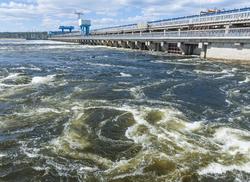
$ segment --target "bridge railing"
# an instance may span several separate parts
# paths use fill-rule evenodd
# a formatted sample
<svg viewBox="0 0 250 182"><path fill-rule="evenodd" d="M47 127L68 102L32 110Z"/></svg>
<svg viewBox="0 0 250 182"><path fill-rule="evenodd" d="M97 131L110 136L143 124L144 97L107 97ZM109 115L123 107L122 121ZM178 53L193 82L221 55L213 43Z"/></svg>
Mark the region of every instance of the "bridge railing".
<svg viewBox="0 0 250 182"><path fill-rule="evenodd" d="M236 12L228 14L217 14L210 16L200 16L188 17L178 20L179 19L173 20L169 20L163 21L165 20L160 21L150 22L149 24L152 28L156 27L173 26L173 25L178 26L191 24L204 23L217 23L227 21L225 22L232 21L238 21L249 20L250 18L250 10L249 10L245 12Z"/></svg>
<svg viewBox="0 0 250 182"><path fill-rule="evenodd" d="M70 33L64 33L56 35L51 35L51 37L69 37L82 36L81 32L74 32Z"/></svg>
<svg viewBox="0 0 250 182"><path fill-rule="evenodd" d="M196 15L188 16L173 18L147 22L147 25L151 28L157 28L162 27L160 28L175 26L191 25L195 24L206 23L217 23L226 22L243 21L250 20L250 8L243 8L241 9L237 9L213 13L209 13L204 15ZM124 25L112 27L103 28L94 30L94 32L98 33L126 31L132 31L140 29L137 24L132 24L130 25Z"/></svg>
<svg viewBox="0 0 250 182"><path fill-rule="evenodd" d="M89 36L93 38L102 37L111 37L109 38L116 37L127 38L131 38L142 37L140 38L146 37L144 38L151 37L250 37L250 28L236 28L232 29L224 29L204 30L197 30L183 31L179 31L161 32L143 33L123 34L99 35Z"/></svg>
<svg viewBox="0 0 250 182"><path fill-rule="evenodd" d="M67 34L59 36L62 38L65 37L65 38L70 37L68 38L95 39L135 39L160 38L176 38L195 37L199 38L206 37L215 37L213 38L220 37L250 37L250 28L235 28L231 29L219 29L199 30L179 31L159 32L136 33L116 34L97 35L83 36L80 34Z"/></svg>

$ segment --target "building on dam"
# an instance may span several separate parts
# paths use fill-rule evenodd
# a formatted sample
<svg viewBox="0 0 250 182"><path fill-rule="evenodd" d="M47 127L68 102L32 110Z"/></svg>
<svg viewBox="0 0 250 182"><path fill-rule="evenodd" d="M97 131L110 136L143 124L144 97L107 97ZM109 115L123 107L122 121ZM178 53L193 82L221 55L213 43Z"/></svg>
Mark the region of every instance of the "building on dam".
<svg viewBox="0 0 250 182"><path fill-rule="evenodd" d="M51 39L53 40L73 42L84 44L98 45L102 45L125 48L142 50L159 51L170 53L188 55L198 55L203 58L220 59L246 60L250 62L250 8L240 8L242 9L224 10L210 10L196 15L179 17L133 24L108 27L92 30L90 35L84 35L79 32L70 33L61 35L52 36Z"/></svg>

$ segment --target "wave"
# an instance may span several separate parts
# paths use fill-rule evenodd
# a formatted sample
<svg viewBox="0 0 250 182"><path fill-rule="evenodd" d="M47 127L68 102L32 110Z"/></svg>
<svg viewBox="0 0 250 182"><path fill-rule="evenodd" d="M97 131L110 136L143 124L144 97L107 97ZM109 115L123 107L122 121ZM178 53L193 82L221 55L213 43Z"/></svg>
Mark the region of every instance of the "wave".
<svg viewBox="0 0 250 182"><path fill-rule="evenodd" d="M125 73L121 72L120 74L121 75L117 77L132 77L132 75L130 74Z"/></svg>
<svg viewBox="0 0 250 182"><path fill-rule="evenodd" d="M162 64L166 64L181 65L198 65L202 63L197 62L195 62L191 61L193 62L184 61L178 60L180 61L166 60L155 60L157 61L152 61L150 62L155 63L160 64L158 63Z"/></svg>
<svg viewBox="0 0 250 182"><path fill-rule="evenodd" d="M8 154L2 153L0 153L0 158L6 157L7 155Z"/></svg>
<svg viewBox="0 0 250 182"><path fill-rule="evenodd" d="M20 146L21 144L20 149L21 152L22 150L23 154L24 154L28 157L30 158L34 158L39 157L39 155L40 149L38 148L31 147L33 148L28 147L28 143L25 141L19 141Z"/></svg>
<svg viewBox="0 0 250 182"><path fill-rule="evenodd" d="M30 70L37 71L41 71L42 69L38 67L27 67L21 66L23 67L13 68L11 69L14 70Z"/></svg>
<svg viewBox="0 0 250 182"><path fill-rule="evenodd" d="M118 107L112 106L72 107L76 116L65 126L63 135L53 140L51 143L55 152L79 159L90 159L99 165L101 164L106 166L105 173L114 177L112 179L120 179L135 175L146 175L146 171L160 170L161 175L170 176L175 179L179 179L179 170L191 170L190 161L192 161L192 168L193 172L198 172L201 176L210 173L223 173L235 170L242 171L250 173L250 171L247 167L250 162L250 142L248 139L250 136L250 132L232 128L225 126L219 126L211 124L208 125L205 121L189 122L183 113L176 109L171 107L158 108L142 106L140 107L124 105ZM87 113L95 113L95 115L105 110L109 110L113 113L120 111L124 114L128 113L132 114L135 123L128 127L125 132L125 136L135 144L143 147L136 155L131 158L127 159L122 158L112 162L108 159L102 156L91 153L86 153L82 154L77 152L77 150L84 150L95 145L87 136L92 130L90 125L86 123L89 117ZM109 122L114 123L122 115L115 116L109 120L105 119L105 111L99 126L105 125ZM112 139L105 137L99 133L99 139L107 142L118 143L123 141L117 140L113 141ZM75 128L85 128L84 132ZM89 118L93 122L97 122L93 118ZM104 132L100 127L100 133ZM218 161L215 166L214 161ZM203 166L205 162L208 166ZM230 157L230 161L226 160ZM179 164L178 169L176 166Z"/></svg>
<svg viewBox="0 0 250 182"><path fill-rule="evenodd" d="M52 113L59 114L62 112L56 109L50 108L35 108L37 109L32 109L26 112L22 112L14 113L15 115L27 117L29 116L33 116L39 114Z"/></svg>
<svg viewBox="0 0 250 182"><path fill-rule="evenodd" d="M137 86L137 87L130 88L129 90L132 96L136 99L141 99L145 97L145 95L142 89L144 89L140 86Z"/></svg>
<svg viewBox="0 0 250 182"><path fill-rule="evenodd" d="M246 139L249 138L250 138L250 132L241 130L223 127L216 130L216 132L214 135L214 141L221 144L221 152L226 152L231 154L232 155L242 154L247 155L250 159L250 141Z"/></svg>
<svg viewBox="0 0 250 182"><path fill-rule="evenodd" d="M157 81L155 82L147 85L137 86L130 88L129 90L132 96L136 99L143 99L145 97L145 93L144 95L143 89L151 87L157 86L166 82L166 81L167 80L163 79L159 81Z"/></svg>
<svg viewBox="0 0 250 182"><path fill-rule="evenodd" d="M240 171L248 173L250 172L250 163L246 163L242 165L228 165L228 166L217 163L212 163L207 166L207 167L200 170L197 172L201 175L212 174L225 174L226 172L233 171Z"/></svg>
<svg viewBox="0 0 250 182"><path fill-rule="evenodd" d="M228 70L230 69L226 69L219 71L203 70L193 70L195 73L200 74L208 75L212 75L219 76L214 78L217 79L222 79L230 77L234 77L236 73L239 70L236 68L231 68L233 69Z"/></svg>
<svg viewBox="0 0 250 182"><path fill-rule="evenodd" d="M46 75L48 76L40 77L33 77L31 83L32 84L45 84L50 82L54 80L56 75Z"/></svg>
<svg viewBox="0 0 250 182"><path fill-rule="evenodd" d="M250 114L250 105L246 106L245 105L242 109L242 113L245 114Z"/></svg>
<svg viewBox="0 0 250 182"><path fill-rule="evenodd" d="M250 76L247 76L245 80L243 81L238 82L241 84L245 83L249 83L250 81Z"/></svg>
<svg viewBox="0 0 250 182"><path fill-rule="evenodd" d="M0 87L17 87L33 85L42 84L47 84L55 80L56 75L49 75L42 77L43 76L38 76L31 78L25 75L23 75L20 73L10 73L9 75L0 79ZM5 82L7 81L12 81L10 82ZM12 83L13 82L15 83Z"/></svg>
<svg viewBox="0 0 250 182"><path fill-rule="evenodd" d="M111 67L124 68L128 68L125 66L117 65L107 64L99 63L85 62L85 64L93 66L107 67Z"/></svg>
<svg viewBox="0 0 250 182"><path fill-rule="evenodd" d="M21 74L19 73L10 73L8 76L1 79L0 80L1 81L3 81L11 79L15 79Z"/></svg>

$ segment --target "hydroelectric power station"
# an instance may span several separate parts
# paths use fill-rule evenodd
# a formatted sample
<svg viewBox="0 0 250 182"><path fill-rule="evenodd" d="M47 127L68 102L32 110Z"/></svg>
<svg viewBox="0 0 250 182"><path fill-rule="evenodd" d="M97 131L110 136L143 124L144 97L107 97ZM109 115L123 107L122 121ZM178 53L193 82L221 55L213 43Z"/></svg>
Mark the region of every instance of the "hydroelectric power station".
<svg viewBox="0 0 250 182"><path fill-rule="evenodd" d="M132 49L155 51L160 51L168 53L187 55L199 55L201 58L216 59L235 60L250 61L250 8L240 8L242 9L224 10L210 10L206 12L202 12L197 15L187 16L153 21L149 21L145 23L132 24L95 29L89 32L91 23L89 20L82 20L79 13L79 20L80 32L76 32L64 34L54 35L50 36L50 40L80 43L80 44L99 45Z"/></svg>

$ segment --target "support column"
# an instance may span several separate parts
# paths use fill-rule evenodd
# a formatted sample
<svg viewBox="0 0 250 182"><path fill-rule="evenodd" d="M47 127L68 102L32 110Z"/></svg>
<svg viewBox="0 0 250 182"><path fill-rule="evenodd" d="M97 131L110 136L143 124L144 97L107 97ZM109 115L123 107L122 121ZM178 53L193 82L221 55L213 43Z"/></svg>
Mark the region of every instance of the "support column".
<svg viewBox="0 0 250 182"><path fill-rule="evenodd" d="M182 36L181 35L181 29L179 27L178 32L178 37Z"/></svg>
<svg viewBox="0 0 250 182"><path fill-rule="evenodd" d="M187 51L187 47L185 46L186 45L180 42L179 43L178 41L177 46L181 51L181 54L184 55L186 55Z"/></svg>
<svg viewBox="0 0 250 182"><path fill-rule="evenodd" d="M110 46L108 45L109 43L109 41L105 40L104 41L104 45L106 46Z"/></svg>
<svg viewBox="0 0 250 182"><path fill-rule="evenodd" d="M125 48L129 48L127 44L127 41L120 41L117 43L121 46L119 47Z"/></svg>
<svg viewBox="0 0 250 182"><path fill-rule="evenodd" d="M106 45L106 41L105 40L101 40L101 45L105 46Z"/></svg>
<svg viewBox="0 0 250 182"><path fill-rule="evenodd" d="M145 43L147 44L146 45L148 49L148 50L152 51L156 51L157 49L156 48L156 44L154 42L150 41L149 41Z"/></svg>
<svg viewBox="0 0 250 182"><path fill-rule="evenodd" d="M162 51L161 47L161 43L160 42L156 42L154 43L155 45L155 51L159 51L158 52Z"/></svg>
<svg viewBox="0 0 250 182"><path fill-rule="evenodd" d="M225 36L227 36L229 32L230 28L231 25L229 24L225 26Z"/></svg>
<svg viewBox="0 0 250 182"><path fill-rule="evenodd" d="M198 47L202 49L201 50L200 57L206 59L207 57L207 50L209 43L207 42L203 43L199 43Z"/></svg>
<svg viewBox="0 0 250 182"><path fill-rule="evenodd" d="M136 41L135 43L136 47L140 50L146 50L146 47L145 42Z"/></svg>
<svg viewBox="0 0 250 182"><path fill-rule="evenodd" d="M112 48L113 44L112 41L107 41L107 46L111 46Z"/></svg>
<svg viewBox="0 0 250 182"><path fill-rule="evenodd" d="M112 47L116 47L119 48L120 47L118 41L113 41L113 43Z"/></svg>
<svg viewBox="0 0 250 182"><path fill-rule="evenodd" d="M164 42L161 42L161 50L168 53L168 46L169 48L168 43Z"/></svg>
<svg viewBox="0 0 250 182"><path fill-rule="evenodd" d="M135 42L131 41L127 41L127 44L130 49L135 49Z"/></svg>
<svg viewBox="0 0 250 182"><path fill-rule="evenodd" d="M100 40L97 41L98 45L102 45L102 41Z"/></svg>

